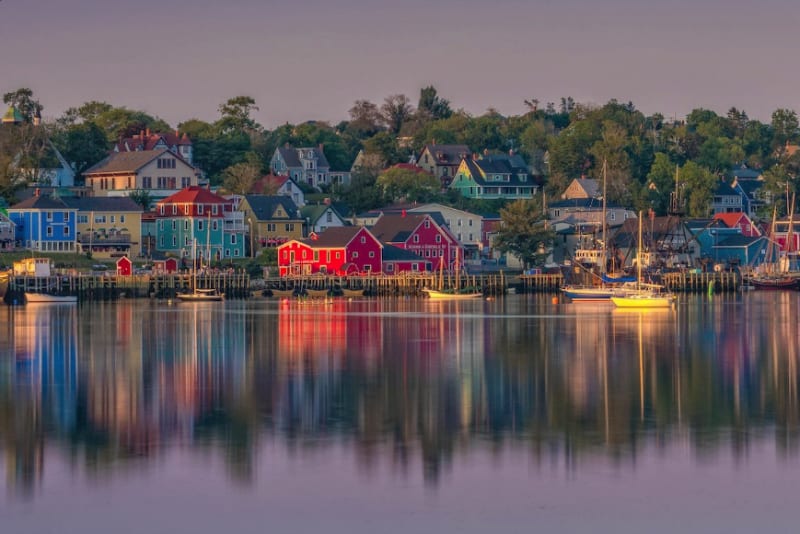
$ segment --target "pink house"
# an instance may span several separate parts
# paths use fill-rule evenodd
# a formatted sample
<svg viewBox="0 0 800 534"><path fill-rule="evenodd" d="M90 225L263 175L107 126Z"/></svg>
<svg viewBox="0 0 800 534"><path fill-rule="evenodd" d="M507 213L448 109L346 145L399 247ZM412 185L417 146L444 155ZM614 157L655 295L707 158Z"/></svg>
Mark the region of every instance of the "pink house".
<svg viewBox="0 0 800 534"><path fill-rule="evenodd" d="M433 214L427 213L409 213L403 212L399 214L383 214L371 228L372 234L382 242L414 253L424 260L429 261L433 269L439 269L442 264L445 269L454 270L459 267L455 264L465 257L459 243L441 219L437 221Z"/></svg>
<svg viewBox="0 0 800 534"><path fill-rule="evenodd" d="M369 230L363 227L349 226L345 227L332 227L319 234L312 233L309 237L301 240L290 240L278 247L278 267L280 276L307 274L331 274L380 273L382 268L382 252L383 246Z"/></svg>

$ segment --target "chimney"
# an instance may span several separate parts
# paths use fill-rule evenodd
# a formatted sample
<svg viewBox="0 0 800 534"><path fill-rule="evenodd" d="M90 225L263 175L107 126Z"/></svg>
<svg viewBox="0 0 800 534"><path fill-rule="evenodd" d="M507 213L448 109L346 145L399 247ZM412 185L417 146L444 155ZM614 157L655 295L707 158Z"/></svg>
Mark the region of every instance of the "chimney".
<svg viewBox="0 0 800 534"><path fill-rule="evenodd" d="M324 150L324 143L321 143L318 145L321 152L322 151Z"/></svg>
<svg viewBox="0 0 800 534"><path fill-rule="evenodd" d="M472 155L472 159L473 161L477 161L478 159L478 155L477 153L473 153Z"/></svg>
<svg viewBox="0 0 800 534"><path fill-rule="evenodd" d="M34 196L37 197L41 196L40 195L40 189L38 188L36 188L34 192Z"/></svg>
<svg viewBox="0 0 800 534"><path fill-rule="evenodd" d="M510 149L508 153L510 154L508 155L513 157L515 153L513 148L511 149Z"/></svg>
<svg viewBox="0 0 800 534"><path fill-rule="evenodd" d="M323 205L329 206L331 205L331 201L330 197L325 197L323 203L325 204Z"/></svg>
<svg viewBox="0 0 800 534"><path fill-rule="evenodd" d="M176 139L177 138L181 137L180 136L179 131L176 127L175 132Z"/></svg>
<svg viewBox="0 0 800 534"><path fill-rule="evenodd" d="M149 126L147 129L146 127L146 137L148 137L149 138L151 134Z"/></svg>

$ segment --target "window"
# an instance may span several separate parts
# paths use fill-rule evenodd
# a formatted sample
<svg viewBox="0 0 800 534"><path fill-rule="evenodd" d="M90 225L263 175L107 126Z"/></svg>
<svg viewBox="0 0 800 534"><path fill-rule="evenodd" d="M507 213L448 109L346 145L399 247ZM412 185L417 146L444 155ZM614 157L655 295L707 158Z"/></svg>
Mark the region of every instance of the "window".
<svg viewBox="0 0 800 534"><path fill-rule="evenodd" d="M236 244L237 240L236 238L236 234L232 233L231 236L230 243L232 244Z"/></svg>
<svg viewBox="0 0 800 534"><path fill-rule="evenodd" d="M97 224L102 224L106 223L106 216L104 215L95 215L94 219L94 223Z"/></svg>
<svg viewBox="0 0 800 534"><path fill-rule="evenodd" d="M63 235L65 236L69 236L70 232L69 233L69 228L68 226L64 226L63 229Z"/></svg>
<svg viewBox="0 0 800 534"><path fill-rule="evenodd" d="M125 215L120 215L120 223L125 223Z"/></svg>
<svg viewBox="0 0 800 534"><path fill-rule="evenodd" d="M430 228L430 222L429 220L425 220L424 224L424 228L426 228L426 229Z"/></svg>
<svg viewBox="0 0 800 534"><path fill-rule="evenodd" d="M189 230L189 219L185 219L184 222L184 230L187 231Z"/></svg>
<svg viewBox="0 0 800 534"><path fill-rule="evenodd" d="M160 241L159 239L160 245L160 247L164 248L164 236L160 236Z"/></svg>
<svg viewBox="0 0 800 534"><path fill-rule="evenodd" d="M160 205L160 215L164 215L165 213L165 207L162 203L162 205Z"/></svg>
<svg viewBox="0 0 800 534"><path fill-rule="evenodd" d="M110 221L111 223L115 223L116 221L116 217L115 215L111 215L110 217Z"/></svg>
<svg viewBox="0 0 800 534"><path fill-rule="evenodd" d="M213 231L219 230L218 229L218 221L216 220L215 219L212 223L211 227Z"/></svg>
<svg viewBox="0 0 800 534"><path fill-rule="evenodd" d="M352 259L357 259L358 257L358 252L356 251L355 250L352 254Z"/></svg>
<svg viewBox="0 0 800 534"><path fill-rule="evenodd" d="M394 267L393 264L390 263L386 265L386 271L390 273L394 271Z"/></svg>
<svg viewBox="0 0 800 534"><path fill-rule="evenodd" d="M218 207L215 203L213 206L212 204L212 215L217 215L218 211Z"/></svg>
<svg viewBox="0 0 800 534"><path fill-rule="evenodd" d="M172 229L173 231L177 230L177 222L176 220L172 220Z"/></svg>
<svg viewBox="0 0 800 534"><path fill-rule="evenodd" d="M176 160L172 158L159 158L157 161L157 168L162 169L176 169Z"/></svg>
<svg viewBox="0 0 800 534"><path fill-rule="evenodd" d="M341 253L340 251L336 251L335 255L335 259L337 259L337 260L341 259Z"/></svg>
<svg viewBox="0 0 800 534"><path fill-rule="evenodd" d="M326 214L326 222L332 222L333 215L332 212L328 211Z"/></svg>
<svg viewBox="0 0 800 534"><path fill-rule="evenodd" d="M319 260L319 251L315 250L314 249L313 256L313 261L318 262Z"/></svg>
<svg viewBox="0 0 800 534"><path fill-rule="evenodd" d="M88 224L88 216L86 215L78 215L77 218L77 223L80 224Z"/></svg>
<svg viewBox="0 0 800 534"><path fill-rule="evenodd" d="M363 244L367 243L366 242L366 237L364 236L363 235L360 239L360 243Z"/></svg>
<svg viewBox="0 0 800 534"><path fill-rule="evenodd" d="M70 213L68 212L64 212L63 217L64 222L69 222L70 220Z"/></svg>
<svg viewBox="0 0 800 534"><path fill-rule="evenodd" d="M435 242L437 243L441 243L442 239L440 234L439 236L438 233L435 237Z"/></svg>
<svg viewBox="0 0 800 534"><path fill-rule="evenodd" d="M184 205L184 213L185 215L189 215L191 213L191 209L189 204L185 204L187 205Z"/></svg>
<svg viewBox="0 0 800 534"><path fill-rule="evenodd" d="M177 246L177 236L172 235L172 244L173 248Z"/></svg>
<svg viewBox="0 0 800 534"><path fill-rule="evenodd" d="M53 213L51 212L47 212L46 215L46 220L48 221L52 221L53 219Z"/></svg>
<svg viewBox="0 0 800 534"><path fill-rule="evenodd" d="M468 221L468 226L472 227L473 225L473 221L474 220L470 219Z"/></svg>
<svg viewBox="0 0 800 534"><path fill-rule="evenodd" d="M172 204L172 213L173 215L177 215L177 205Z"/></svg>
<svg viewBox="0 0 800 534"><path fill-rule="evenodd" d="M188 177L182 177L181 180L181 186L182 188L186 188L190 186L191 184L191 179Z"/></svg>
<svg viewBox="0 0 800 534"><path fill-rule="evenodd" d="M189 238L190 237L186 236L184 238L184 244L185 246L189 246L190 245Z"/></svg>
<svg viewBox="0 0 800 534"><path fill-rule="evenodd" d="M368 258L373 258L375 257L375 253L374 251L370 251L368 256L370 257Z"/></svg>
<svg viewBox="0 0 800 534"><path fill-rule="evenodd" d="M419 267L417 263L412 263L411 265L411 269L413 272L417 272L419 271Z"/></svg>
<svg viewBox="0 0 800 534"><path fill-rule="evenodd" d="M199 204L197 208L197 211L199 215L202 215L204 212L204 206L201 204Z"/></svg>
<svg viewBox="0 0 800 534"><path fill-rule="evenodd" d="M203 231L204 229L204 221L200 220L198 220L198 229L199 231Z"/></svg>
<svg viewBox="0 0 800 534"><path fill-rule="evenodd" d="M152 188L152 177L143 177L142 182L142 187L146 189L148 189Z"/></svg>
<svg viewBox="0 0 800 534"><path fill-rule="evenodd" d="M419 243L419 235L414 235L413 238L413 242L415 243Z"/></svg>
<svg viewBox="0 0 800 534"><path fill-rule="evenodd" d="M611 212L609 215L609 219L612 221L614 221L616 218L616 214L615 212Z"/></svg>

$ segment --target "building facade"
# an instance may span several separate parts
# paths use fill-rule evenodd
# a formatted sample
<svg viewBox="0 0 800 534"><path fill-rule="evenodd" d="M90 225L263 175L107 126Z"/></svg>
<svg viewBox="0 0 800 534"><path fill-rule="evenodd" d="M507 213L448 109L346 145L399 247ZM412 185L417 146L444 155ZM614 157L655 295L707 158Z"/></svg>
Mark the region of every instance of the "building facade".
<svg viewBox="0 0 800 534"><path fill-rule="evenodd" d="M87 187L91 189L94 196L127 196L135 192L143 192L155 200L163 199L183 189L198 186L199 178L199 171L180 157L166 149L145 151L115 152L84 172Z"/></svg>

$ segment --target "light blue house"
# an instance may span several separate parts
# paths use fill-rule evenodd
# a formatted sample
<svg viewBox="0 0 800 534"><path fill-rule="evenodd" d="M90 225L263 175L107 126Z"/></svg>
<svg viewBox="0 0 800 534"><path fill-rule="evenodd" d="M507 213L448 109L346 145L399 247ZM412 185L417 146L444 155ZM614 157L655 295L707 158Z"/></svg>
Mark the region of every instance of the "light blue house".
<svg viewBox="0 0 800 534"><path fill-rule="evenodd" d="M76 229L77 209L71 208L59 197L39 194L38 189L34 196L8 208L8 217L15 225L15 238L20 247L32 250L46 252L76 252Z"/></svg>

